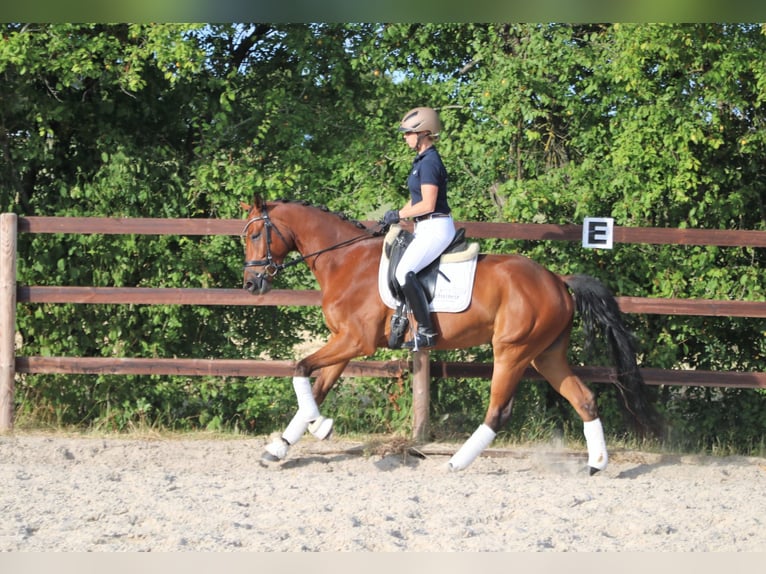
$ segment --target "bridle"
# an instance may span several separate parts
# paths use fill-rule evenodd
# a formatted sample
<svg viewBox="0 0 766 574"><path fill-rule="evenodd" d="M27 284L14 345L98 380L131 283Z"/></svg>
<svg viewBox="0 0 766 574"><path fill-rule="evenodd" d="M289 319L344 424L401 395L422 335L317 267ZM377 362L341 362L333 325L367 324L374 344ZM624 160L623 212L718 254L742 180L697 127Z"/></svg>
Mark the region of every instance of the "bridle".
<svg viewBox="0 0 766 574"><path fill-rule="evenodd" d="M266 247L266 259L245 260L244 269L255 267L264 267L263 271L255 275L259 279L265 277L273 278L283 269L300 263L310 258L351 244L365 239L369 239L378 236L380 232L374 232L354 237L324 249L305 255L300 254L297 258L281 263L276 262L272 254L272 231L277 234L283 243L287 244L285 237L271 219L264 204L262 214L251 218L246 222L241 235L246 241L247 235L247 230L251 224L260 221L264 221L264 228Z"/></svg>
<svg viewBox="0 0 766 574"><path fill-rule="evenodd" d="M264 208L263 214L252 218L247 221L242 232L242 237L246 240L246 233L250 225L258 221L264 221L264 226L266 246L266 259L245 260L244 264L244 268L257 267L264 266L264 270L256 276L260 278L265 276L274 277L280 271L289 265L299 262L301 260L295 260L291 262L279 264L273 258L271 249L272 239L272 230L286 243L285 238L279 230L273 223Z"/></svg>

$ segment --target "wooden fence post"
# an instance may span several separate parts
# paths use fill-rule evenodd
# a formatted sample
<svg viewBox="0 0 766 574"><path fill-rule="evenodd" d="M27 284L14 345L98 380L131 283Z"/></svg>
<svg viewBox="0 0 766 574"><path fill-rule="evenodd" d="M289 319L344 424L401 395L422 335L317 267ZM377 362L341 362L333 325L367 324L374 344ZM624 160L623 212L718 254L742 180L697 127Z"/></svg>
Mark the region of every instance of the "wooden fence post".
<svg viewBox="0 0 766 574"><path fill-rule="evenodd" d="M0 217L0 433L8 432L13 429L14 409L15 362L16 304L16 277L17 229L17 215L13 213L2 213Z"/></svg>
<svg viewBox="0 0 766 574"><path fill-rule="evenodd" d="M413 364L413 400L412 405L413 427L412 431L413 439L418 442L424 442L428 439L429 431L430 389L430 352L427 350L419 350L413 354L412 362Z"/></svg>

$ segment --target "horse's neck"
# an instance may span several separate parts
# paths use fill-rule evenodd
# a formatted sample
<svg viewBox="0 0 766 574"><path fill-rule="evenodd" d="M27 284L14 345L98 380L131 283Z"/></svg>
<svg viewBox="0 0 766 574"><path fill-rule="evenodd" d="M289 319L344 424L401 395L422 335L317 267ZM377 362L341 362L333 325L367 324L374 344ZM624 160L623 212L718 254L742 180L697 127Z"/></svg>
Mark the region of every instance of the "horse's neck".
<svg viewBox="0 0 766 574"><path fill-rule="evenodd" d="M322 217L318 217L313 213L299 214L300 221L308 222L297 231L293 227L296 250L304 257L319 283L322 284L336 275L340 270L359 267L362 262L366 262L381 250L379 243L372 240L372 236L368 237L366 231L332 214L321 213ZM318 253L322 254L314 257Z"/></svg>
<svg viewBox="0 0 766 574"><path fill-rule="evenodd" d="M315 218L308 214L302 220L309 222L298 231L293 227L295 246L297 251L304 257L320 251L329 250L338 245L364 234L364 231L339 219L335 220L322 218Z"/></svg>

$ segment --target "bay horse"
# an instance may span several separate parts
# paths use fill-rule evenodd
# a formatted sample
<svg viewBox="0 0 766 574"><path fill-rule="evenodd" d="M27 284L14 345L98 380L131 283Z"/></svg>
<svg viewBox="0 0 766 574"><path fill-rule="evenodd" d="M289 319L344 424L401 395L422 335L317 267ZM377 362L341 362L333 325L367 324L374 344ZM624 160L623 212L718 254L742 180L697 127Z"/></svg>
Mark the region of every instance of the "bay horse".
<svg viewBox="0 0 766 574"><path fill-rule="evenodd" d="M590 342L600 331L609 344L616 366L617 384L625 408L641 434L652 433L654 411L645 394L645 385L636 362L632 336L622 321L620 310L611 292L599 280L586 275L560 276L521 254L479 254L473 292L468 309L455 313L434 313L434 322L439 333L435 349L458 349L492 343L493 365L489 402L484 421L448 461L449 470L465 469L492 441L511 415L512 399L525 369L531 365L568 401L582 419L591 475L607 466L608 455L594 394L573 372L566 358L575 311L580 313L583 331ZM318 409L352 358L373 354L377 348L388 346L392 309L385 305L378 291L378 269L383 249L383 234L329 210L299 201L266 201L256 195L251 204L241 204L248 214L243 230L244 248L244 289L254 294L268 293L275 275L292 264L306 262L320 286L322 311L330 334L327 344L295 363L293 383L299 409L281 435L266 446L262 461L280 462L307 430L320 440L330 436L333 420L322 416ZM291 251L298 251L299 258L285 260ZM316 373L313 386L309 378Z"/></svg>

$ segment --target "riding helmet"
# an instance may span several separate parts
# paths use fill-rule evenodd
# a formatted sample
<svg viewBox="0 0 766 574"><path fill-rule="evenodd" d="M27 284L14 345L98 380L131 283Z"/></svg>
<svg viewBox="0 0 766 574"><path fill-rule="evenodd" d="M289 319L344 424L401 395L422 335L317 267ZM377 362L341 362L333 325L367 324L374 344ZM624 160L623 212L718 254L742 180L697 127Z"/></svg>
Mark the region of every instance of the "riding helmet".
<svg viewBox="0 0 766 574"><path fill-rule="evenodd" d="M399 131L404 132L421 132L425 131L429 132L432 137L437 138L442 129L442 125L438 114L434 109L427 107L416 107L407 112L404 116L399 127Z"/></svg>

